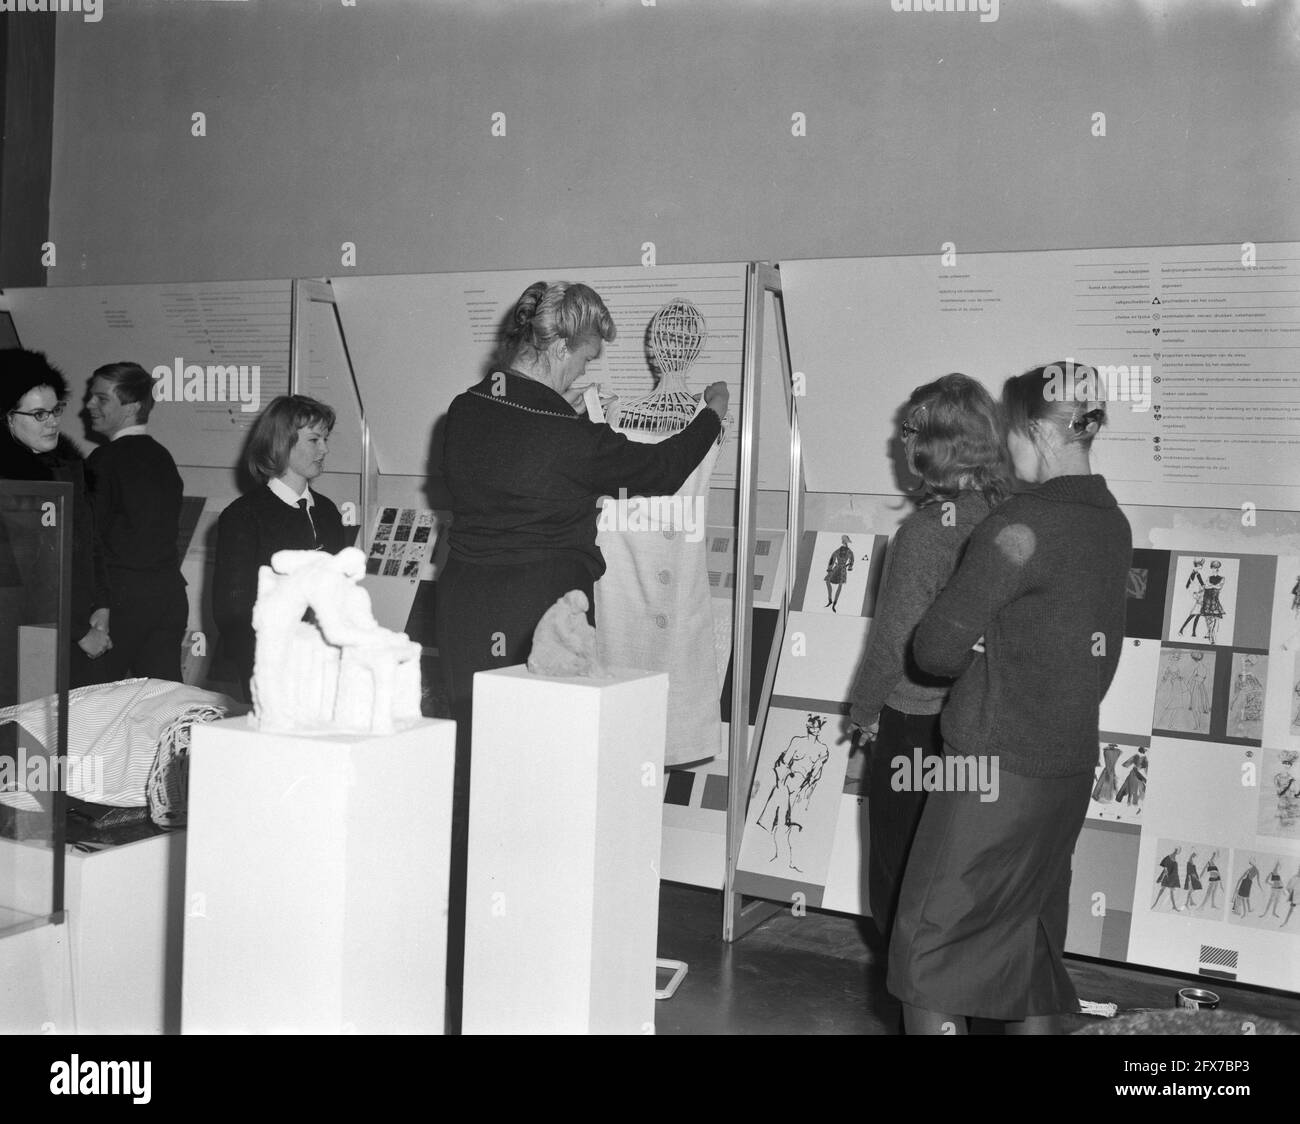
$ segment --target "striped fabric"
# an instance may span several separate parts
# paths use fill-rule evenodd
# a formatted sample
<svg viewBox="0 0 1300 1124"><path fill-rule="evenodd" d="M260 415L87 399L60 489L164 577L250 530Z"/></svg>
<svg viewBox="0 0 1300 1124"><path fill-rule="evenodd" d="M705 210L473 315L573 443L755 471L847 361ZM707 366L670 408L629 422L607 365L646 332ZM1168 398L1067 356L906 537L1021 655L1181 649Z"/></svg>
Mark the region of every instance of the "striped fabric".
<svg viewBox="0 0 1300 1124"><path fill-rule="evenodd" d="M68 759L64 771L67 795L78 799L113 806L138 807L147 805L146 786L164 735L180 719L207 721L228 714L244 713L248 707L224 695L160 679L132 679L75 689L68 694ZM20 727L18 742L29 758L53 750L57 735L57 695L0 710L0 726L15 721ZM40 811L41 805L32 793L25 791L0 792L0 802L23 811ZM12 787L22 788L24 778L20 775Z"/></svg>
<svg viewBox="0 0 1300 1124"><path fill-rule="evenodd" d="M1199 965L1199 974L1219 979L1232 980L1237 979L1238 955L1237 951L1219 948L1215 946L1202 944L1200 948Z"/></svg>

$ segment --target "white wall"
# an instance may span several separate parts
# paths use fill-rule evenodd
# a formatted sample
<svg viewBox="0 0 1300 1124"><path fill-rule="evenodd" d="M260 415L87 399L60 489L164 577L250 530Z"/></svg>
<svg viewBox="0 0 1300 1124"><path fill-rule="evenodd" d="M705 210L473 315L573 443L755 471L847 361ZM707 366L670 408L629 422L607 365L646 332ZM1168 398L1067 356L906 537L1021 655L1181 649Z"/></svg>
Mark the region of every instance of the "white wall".
<svg viewBox="0 0 1300 1124"><path fill-rule="evenodd" d="M1296 236L1295 185L1300 166L1300 16L1292 0L1004 0L993 23L974 13L894 13L888 0L657 0L358 0L259 0L231 5L144 0L107 7L100 23L59 16L51 232L59 253L50 284L338 275L342 241L357 243L356 273L426 272L632 263L651 240L665 263L930 252L949 239L965 251L1279 240ZM191 137L191 112L207 113L207 137ZM506 113L507 136L490 136L494 112ZM1093 112L1106 113L1106 137L1091 136ZM791 136L794 112L807 114L807 136Z"/></svg>

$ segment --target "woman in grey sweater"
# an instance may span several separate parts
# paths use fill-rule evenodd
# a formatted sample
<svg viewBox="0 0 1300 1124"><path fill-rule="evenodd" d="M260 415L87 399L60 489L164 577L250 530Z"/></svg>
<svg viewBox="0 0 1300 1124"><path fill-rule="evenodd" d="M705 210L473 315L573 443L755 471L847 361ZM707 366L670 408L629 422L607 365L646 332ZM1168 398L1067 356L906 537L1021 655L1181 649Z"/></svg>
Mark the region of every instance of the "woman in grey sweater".
<svg viewBox="0 0 1300 1124"><path fill-rule="evenodd" d="M943 754L938 719L952 681L923 673L912 658L911 643L916 626L952 575L972 530L1009 491L1009 475L996 403L981 384L963 374L953 373L914 389L905 408L901 435L910 470L922 481L917 509L900 524L890 544L868 645L851 694L850 722L875 739L871 752L868 805L869 838L868 881L872 917L882 936L888 939L907 856L927 795L911 773L914 748L928 761ZM905 770L909 783L897 783Z"/></svg>
<svg viewBox="0 0 1300 1124"><path fill-rule="evenodd" d="M1077 997L1063 963L1072 853L1086 813L1097 755L1099 705L1115 673L1124 631L1126 583L1132 552L1130 527L1101 476L1091 474L1089 448L1105 417L1105 394L1093 370L1067 361L1008 380L1003 395L1010 452L1017 476L1033 487L1008 499L972 533L960 567L917 628L913 647L919 666L935 674L959 676L942 716L946 777L959 775L950 765L971 761L997 771L996 798L954 786L930 793L908 861L890 953L889 990L902 1001L908 1033L965 1033L965 1015L1005 1021L1011 1033L1055 1033L1059 1014L1077 1010Z"/></svg>

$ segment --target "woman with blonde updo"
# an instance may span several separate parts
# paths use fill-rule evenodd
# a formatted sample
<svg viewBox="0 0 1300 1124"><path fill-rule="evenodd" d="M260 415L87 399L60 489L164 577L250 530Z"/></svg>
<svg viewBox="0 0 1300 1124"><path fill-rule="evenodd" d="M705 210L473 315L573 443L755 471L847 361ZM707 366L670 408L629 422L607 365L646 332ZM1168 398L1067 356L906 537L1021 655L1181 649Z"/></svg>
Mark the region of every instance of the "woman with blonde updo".
<svg viewBox="0 0 1300 1124"><path fill-rule="evenodd" d="M718 438L728 399L725 383L713 384L703 394L708 405L683 432L659 444L639 444L575 412L586 367L616 335L615 324L598 294L584 284L538 282L528 287L514 306L501 342L498 367L451 403L446 424L442 475L453 500L449 559L437 582L437 636L446 684L457 720L467 724L475 672L525 662L538 619L556 600L571 590L582 590L591 606L594 582L606 568L595 540L601 495L671 495L677 491Z"/></svg>
<svg viewBox="0 0 1300 1124"><path fill-rule="evenodd" d="M456 915L464 832L463 807L468 775L473 677L479 671L524 663L535 629L544 612L568 591L583 592L592 621L593 587L606 567L596 541L600 496L672 495L679 490L719 436L729 400L725 382L714 383L703 392L706 406L682 432L658 444L639 444L575 411L586 367L616 335L615 324L599 295L587 285L538 281L526 289L510 312L494 369L476 385L453 399L446 421L442 476L451 498L449 557L436 582L436 634L445 690L458 725L457 816L453 840L453 914L449 940L449 994L454 1028L456 947L463 938Z"/></svg>

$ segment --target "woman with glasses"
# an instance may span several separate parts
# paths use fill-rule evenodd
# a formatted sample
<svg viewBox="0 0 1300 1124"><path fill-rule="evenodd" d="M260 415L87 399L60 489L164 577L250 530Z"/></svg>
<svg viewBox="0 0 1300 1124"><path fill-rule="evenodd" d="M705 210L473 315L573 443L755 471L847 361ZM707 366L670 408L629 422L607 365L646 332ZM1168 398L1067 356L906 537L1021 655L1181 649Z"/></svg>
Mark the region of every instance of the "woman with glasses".
<svg viewBox="0 0 1300 1124"><path fill-rule="evenodd" d="M895 791L891 763L901 754L910 762L916 746L927 759L943 753L938 720L951 683L919 672L912 657L911 642L916 626L952 575L971 532L1008 492L1009 477L996 404L981 384L956 372L915 389L907 404L900 433L909 469L920 483L916 509L901 523L890 545L868 646L851 694L850 722L875 739L871 755L868 806L869 836L868 883L872 916L881 935L888 940L907 857L927 797L923 791Z"/></svg>
<svg viewBox="0 0 1300 1124"><path fill-rule="evenodd" d="M66 482L72 484L72 542L70 684L74 687L102 681L94 661L111 647L106 579L96 552L91 509L87 501L83 459L73 442L58 430L68 391L65 378L41 353L18 349L0 350L0 405L3 409L7 436L0 436L0 478L12 480ZM37 595L26 598L33 611L47 612ZM17 625L7 620L0 623L7 633Z"/></svg>

